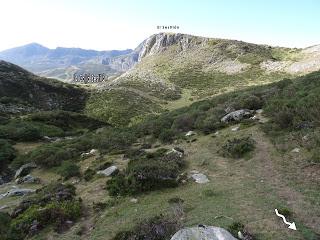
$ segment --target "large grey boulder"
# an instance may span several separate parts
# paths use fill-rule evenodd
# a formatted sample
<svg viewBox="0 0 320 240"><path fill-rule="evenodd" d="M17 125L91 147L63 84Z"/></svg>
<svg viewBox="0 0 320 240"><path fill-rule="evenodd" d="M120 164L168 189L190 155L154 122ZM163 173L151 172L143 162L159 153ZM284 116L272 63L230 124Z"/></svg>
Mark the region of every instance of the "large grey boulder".
<svg viewBox="0 0 320 240"><path fill-rule="evenodd" d="M180 230L172 236L171 240L238 240L232 236L229 232L222 228L212 226L208 226L204 227L197 227L185 228Z"/></svg>
<svg viewBox="0 0 320 240"><path fill-rule="evenodd" d="M234 111L224 116L221 120L221 122L228 123L232 121L241 121L242 119L251 117L253 115L254 111L246 109L242 109L240 110Z"/></svg>
<svg viewBox="0 0 320 240"><path fill-rule="evenodd" d="M191 175L191 177L195 182L200 184L204 184L209 182L209 180L207 176L201 173L195 173Z"/></svg>
<svg viewBox="0 0 320 240"><path fill-rule="evenodd" d="M18 177L22 177L28 174L31 170L32 169L37 167L36 164L32 163L27 163L29 164L25 164L20 167L16 172L15 175L15 179L20 178Z"/></svg>
<svg viewBox="0 0 320 240"><path fill-rule="evenodd" d="M96 173L102 175L107 176L111 176L114 172L118 170L119 169L115 166L111 166L109 167L104 170L99 171Z"/></svg>

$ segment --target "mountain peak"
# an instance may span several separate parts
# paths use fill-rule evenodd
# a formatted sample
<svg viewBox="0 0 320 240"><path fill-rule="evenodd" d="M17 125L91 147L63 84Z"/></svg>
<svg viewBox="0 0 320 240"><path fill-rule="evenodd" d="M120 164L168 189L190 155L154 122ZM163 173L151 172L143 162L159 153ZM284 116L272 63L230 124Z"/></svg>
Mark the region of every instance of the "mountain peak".
<svg viewBox="0 0 320 240"><path fill-rule="evenodd" d="M148 55L152 55L161 52L171 45L179 44L182 51L189 47L192 40L193 39L198 38L202 41L206 39L207 38L203 38L190 35L186 34L178 33L162 32L160 33L154 34L148 38L143 42L143 45L139 56L139 60L144 57Z"/></svg>

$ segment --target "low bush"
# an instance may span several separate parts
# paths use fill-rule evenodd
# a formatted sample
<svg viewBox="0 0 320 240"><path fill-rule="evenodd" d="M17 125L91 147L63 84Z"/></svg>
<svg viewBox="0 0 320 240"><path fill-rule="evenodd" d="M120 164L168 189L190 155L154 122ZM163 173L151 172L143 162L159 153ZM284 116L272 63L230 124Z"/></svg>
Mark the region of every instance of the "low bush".
<svg viewBox="0 0 320 240"><path fill-rule="evenodd" d="M66 140L39 146L26 154L23 154L14 159L11 165L13 168L17 168L26 163L33 162L39 166L45 168L50 168L59 166L63 161L70 160L79 160L80 154L85 151L87 151L93 147L92 138L85 135L84 136L76 139L70 140Z"/></svg>
<svg viewBox="0 0 320 240"><path fill-rule="evenodd" d="M143 155L139 155L137 159L130 160L127 168L124 172L117 175L107 182L107 189L111 195L115 196L120 195L136 194L168 187L176 187L178 184L177 178L179 173L184 166L185 162L184 162L182 154L177 152L165 153L163 149L161 149L154 153L144 153Z"/></svg>
<svg viewBox="0 0 320 240"><path fill-rule="evenodd" d="M7 168L7 165L14 159L16 155L16 151L15 150L9 142L5 140L1 139L0 140L0 173Z"/></svg>
<svg viewBox="0 0 320 240"><path fill-rule="evenodd" d="M136 137L134 132L129 130L111 129L106 129L106 130L99 134L95 136L94 137L94 144L101 152L105 153L113 151L121 150L126 149L135 141Z"/></svg>
<svg viewBox="0 0 320 240"><path fill-rule="evenodd" d="M140 222L133 230L120 232L112 239L115 240L135 240L139 239L158 240L165 240L170 239L175 232L178 231L181 226L178 222L171 218L167 218L163 216L157 216L150 219Z"/></svg>
<svg viewBox="0 0 320 240"><path fill-rule="evenodd" d="M58 174L60 174L66 180L72 177L77 177L81 176L80 169L80 167L76 164L72 162L68 161L63 161L61 165L57 170Z"/></svg>
<svg viewBox="0 0 320 240"><path fill-rule="evenodd" d="M224 157L240 158L244 156L247 153L254 150L255 146L255 144L254 140L249 137L245 137L241 138L235 138L231 140L227 140L227 141L222 147L220 151Z"/></svg>
<svg viewBox="0 0 320 240"><path fill-rule="evenodd" d="M90 168L89 168L85 170L83 176L83 177L85 180L86 181L91 181L89 180L93 179L94 176L96 172L92 169Z"/></svg>
<svg viewBox="0 0 320 240"><path fill-rule="evenodd" d="M0 239L10 239L8 238L11 221L11 219L10 215L6 213L0 212Z"/></svg>
<svg viewBox="0 0 320 240"><path fill-rule="evenodd" d="M73 129L86 129L93 130L107 125L107 124L97 120L89 117L85 115L73 112L63 111L48 111L44 112L34 113L29 116L29 119L36 122L40 122L48 125L52 125L62 129L66 131Z"/></svg>
<svg viewBox="0 0 320 240"><path fill-rule="evenodd" d="M75 188L71 185L64 185L59 183L55 183L44 187L39 190L34 194L29 196L21 202L19 206L15 208L11 215L12 219L10 226L10 233L11 233L19 237L11 239L23 239L28 235L33 234L50 225L53 226L56 231L60 232L66 228L66 221L75 221L81 216L82 208L81 200L75 200Z"/></svg>
<svg viewBox="0 0 320 240"><path fill-rule="evenodd" d="M159 135L159 140L164 143L170 143L176 138L177 134L174 130L170 129L164 129Z"/></svg>
<svg viewBox="0 0 320 240"><path fill-rule="evenodd" d="M59 137L64 136L64 132L62 129L55 126L35 122L31 121L21 120L10 120L9 122L1 126L0 127L0 138L11 139L17 141L33 141L41 139L44 136L55 137Z"/></svg>

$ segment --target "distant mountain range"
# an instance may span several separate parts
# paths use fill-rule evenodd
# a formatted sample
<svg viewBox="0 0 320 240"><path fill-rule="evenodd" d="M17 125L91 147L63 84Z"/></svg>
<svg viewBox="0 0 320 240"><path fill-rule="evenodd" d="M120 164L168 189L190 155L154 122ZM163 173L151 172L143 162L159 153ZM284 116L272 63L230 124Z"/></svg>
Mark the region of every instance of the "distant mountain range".
<svg viewBox="0 0 320 240"><path fill-rule="evenodd" d="M16 64L32 72L41 76L50 77L69 81L73 79L73 74L90 73L97 74L102 73L109 77L112 76L117 76L130 68L138 61L138 56L132 49L122 50L99 51L91 50L87 50L79 48L68 48L58 47L55 49L50 49L37 43L32 43L23 46L10 49L0 52L0 59Z"/></svg>

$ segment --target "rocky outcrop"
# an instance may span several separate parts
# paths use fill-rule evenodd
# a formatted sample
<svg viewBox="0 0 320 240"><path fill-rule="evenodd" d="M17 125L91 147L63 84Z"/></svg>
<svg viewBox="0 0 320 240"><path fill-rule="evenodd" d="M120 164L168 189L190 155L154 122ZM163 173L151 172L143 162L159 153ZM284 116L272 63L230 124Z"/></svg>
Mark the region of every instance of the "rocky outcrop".
<svg viewBox="0 0 320 240"><path fill-rule="evenodd" d="M241 121L242 119L249 118L253 115L254 111L246 109L242 109L240 110L234 111L229 113L222 118L220 122L227 123L234 121Z"/></svg>
<svg viewBox="0 0 320 240"><path fill-rule="evenodd" d="M171 240L195 240L193 239L202 240L236 240L229 232L222 228L211 226L206 226L200 225L202 226L182 229L176 233L172 236Z"/></svg>
<svg viewBox="0 0 320 240"><path fill-rule="evenodd" d="M144 57L148 55L152 55L163 51L168 47L175 44L179 44L180 48L180 50L186 50L190 45L193 36L184 34L176 33L158 33L160 34L155 34L150 37L143 42L143 46L140 53L139 54L139 61ZM204 37L203 40L205 39Z"/></svg>
<svg viewBox="0 0 320 240"><path fill-rule="evenodd" d="M32 163L27 163L29 164L25 164L20 167L16 172L15 175L15 179L20 178L18 177L22 177L28 174L30 173L28 172L32 171L30 170L37 167L36 164Z"/></svg>

